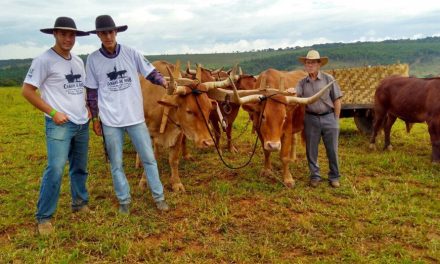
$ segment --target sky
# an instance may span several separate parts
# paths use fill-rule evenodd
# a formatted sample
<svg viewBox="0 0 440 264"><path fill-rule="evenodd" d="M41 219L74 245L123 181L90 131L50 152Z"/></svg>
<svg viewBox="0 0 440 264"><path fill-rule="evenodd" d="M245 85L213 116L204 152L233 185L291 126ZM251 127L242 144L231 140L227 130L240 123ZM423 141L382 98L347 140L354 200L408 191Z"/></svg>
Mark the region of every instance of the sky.
<svg viewBox="0 0 440 264"><path fill-rule="evenodd" d="M117 25L128 25L128 30L117 35L117 42L132 47L147 55L195 53L218 53L257 50L270 48L274 49L317 44L341 42L347 43L361 41L381 41L389 39L415 39L427 37L440 36L440 1L428 0L399 0L364 0L359 2L354 0L305 1L291 0L230 0L226 1L192 0L179 1L175 0L109 0L105 1L89 0L2 0L0 12L0 59L16 59L33 58L54 45L54 36L42 33L38 29L53 27L55 19L60 15L74 18L78 29L87 31L95 29L95 18L99 15L107 14L112 16ZM100 42L97 36L93 34L85 37L77 37L73 52L77 54L89 54L100 47Z"/></svg>

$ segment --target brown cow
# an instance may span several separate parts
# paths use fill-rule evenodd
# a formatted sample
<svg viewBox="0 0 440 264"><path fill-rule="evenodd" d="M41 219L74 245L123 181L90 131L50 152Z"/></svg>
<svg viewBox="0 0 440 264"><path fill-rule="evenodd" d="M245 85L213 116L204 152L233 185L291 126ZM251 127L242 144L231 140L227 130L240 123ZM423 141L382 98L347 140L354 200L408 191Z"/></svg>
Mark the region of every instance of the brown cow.
<svg viewBox="0 0 440 264"><path fill-rule="evenodd" d="M231 152L237 153L238 151L232 143L232 125L236 118L239 112L240 106L234 103L231 103L224 107L224 102L218 101L220 108L221 113L226 123L227 150ZM201 72L199 77L201 82L210 82L215 80L219 81L224 80L230 75L227 74L234 74L232 69L227 73L221 69L216 70L212 71L199 66ZM251 75L241 74L235 77L234 78L234 84L238 90L251 90L255 88L256 78ZM220 123L223 121L219 119L219 115L214 111L212 111L210 116L210 120L213 127L216 141L218 146L220 145L221 131ZM187 66L187 73L190 74L189 78L196 78L196 70L192 70L190 67L190 63L188 61ZM185 156L186 157L190 156L189 155L184 144L183 148ZM231 90L233 90L231 86L225 88Z"/></svg>
<svg viewBox="0 0 440 264"><path fill-rule="evenodd" d="M141 77L141 84L144 101L144 112L147 125L155 146L160 145L170 149L169 154L169 162L171 169L171 177L170 182L174 191L186 191L180 179L178 172L179 159L181 148L181 141L184 135L195 142L196 147L206 147L213 146L213 141L205 124L211 111L215 106L214 101L208 98L206 92L210 89L223 86L228 85L228 82L220 82L182 86L177 87L175 94L171 95L167 95L165 90L160 86L155 85ZM166 107L169 108L166 118L166 125L162 134L160 130L164 113ZM170 80L170 85L174 83L174 80ZM140 185L145 180L143 176ZM155 67L161 68L155 64ZM197 91L201 93L193 93Z"/></svg>
<svg viewBox="0 0 440 264"><path fill-rule="evenodd" d="M291 160L292 135L302 130L304 114L303 105L312 103L318 100L319 98L331 85L331 83L311 98L300 98L293 96L286 96L286 92L281 91L270 92L266 93L264 98L259 95L252 95L244 97L239 100L244 109L250 113L254 126L254 128L257 132L263 147L265 158L264 167L261 172L262 175L267 175L272 173L272 168L270 158L270 153L276 151L280 151L280 155L283 166L283 179L284 183L287 187L291 187L295 184L289 169L289 164ZM259 81L266 75L275 71L271 69L260 74ZM303 73L297 73L298 79L303 78ZM276 71L276 72L280 77L283 72ZM268 76L270 81L273 78Z"/></svg>
<svg viewBox="0 0 440 264"><path fill-rule="evenodd" d="M432 162L440 162L440 106L439 102L440 98L440 78L430 78L422 79L410 77L401 77L393 76L385 79L380 83L375 93L374 114L374 124L373 131L370 142L370 148L374 148L375 144L375 139L379 130L383 127L385 136L384 149L391 149L390 136L391 128L397 117L403 120L407 123L416 123L427 122L432 148Z"/></svg>

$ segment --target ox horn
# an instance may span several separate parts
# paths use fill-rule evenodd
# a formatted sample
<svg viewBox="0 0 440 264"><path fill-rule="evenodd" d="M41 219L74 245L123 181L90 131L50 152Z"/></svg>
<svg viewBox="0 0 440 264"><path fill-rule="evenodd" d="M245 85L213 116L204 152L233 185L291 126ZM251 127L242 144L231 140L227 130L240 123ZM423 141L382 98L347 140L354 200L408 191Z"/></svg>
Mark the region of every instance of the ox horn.
<svg viewBox="0 0 440 264"><path fill-rule="evenodd" d="M310 97L306 98L302 98L294 96L286 96L286 100L288 104L310 104L316 102L332 85L335 81L334 79L333 81L329 83L317 93L314 95Z"/></svg>
<svg viewBox="0 0 440 264"><path fill-rule="evenodd" d="M181 67L181 63L180 60L177 59L176 62L173 74L175 75L172 75L176 77L181 75L180 71Z"/></svg>
<svg viewBox="0 0 440 264"><path fill-rule="evenodd" d="M211 74L217 74L225 68L223 67L220 68L216 70L211 71Z"/></svg>
<svg viewBox="0 0 440 264"><path fill-rule="evenodd" d="M208 90L218 88L222 88L233 85L233 81L231 81L235 78L236 72L236 68L234 67L230 73L229 77L224 80L220 81L208 82L203 83L206 87Z"/></svg>
<svg viewBox="0 0 440 264"><path fill-rule="evenodd" d="M189 74L191 74L195 75L196 74L196 70L192 70L190 65L190 61L187 61L187 68L186 72Z"/></svg>
<svg viewBox="0 0 440 264"><path fill-rule="evenodd" d="M167 91L167 94L170 95L176 94L177 95L185 95L186 93L186 87L184 86L178 86L174 77L171 71L167 65L166 68L170 76L170 79Z"/></svg>

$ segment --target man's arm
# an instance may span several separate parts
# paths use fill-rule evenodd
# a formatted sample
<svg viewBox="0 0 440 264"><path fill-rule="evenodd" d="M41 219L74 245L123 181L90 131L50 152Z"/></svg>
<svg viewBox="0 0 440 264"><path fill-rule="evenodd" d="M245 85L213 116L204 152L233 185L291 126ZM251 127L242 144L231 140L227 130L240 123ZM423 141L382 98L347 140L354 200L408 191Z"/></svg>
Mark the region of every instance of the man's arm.
<svg viewBox="0 0 440 264"><path fill-rule="evenodd" d="M152 83L158 85L163 86L166 90L168 87L168 83L165 79L160 72L155 69L145 78L148 80Z"/></svg>
<svg viewBox="0 0 440 264"><path fill-rule="evenodd" d="M91 89L86 87L87 101L87 105L90 110L92 116L93 128L94 131L96 135L101 136L102 134L102 130L101 125L98 119L99 110L98 107L98 90L96 89Z"/></svg>
<svg viewBox="0 0 440 264"><path fill-rule="evenodd" d="M68 119L67 115L54 109L43 100L42 101L41 97L36 93L37 87L34 86L27 83L24 83L22 87L22 96L28 101L35 107L41 111L51 116L56 125L62 124L68 121Z"/></svg>

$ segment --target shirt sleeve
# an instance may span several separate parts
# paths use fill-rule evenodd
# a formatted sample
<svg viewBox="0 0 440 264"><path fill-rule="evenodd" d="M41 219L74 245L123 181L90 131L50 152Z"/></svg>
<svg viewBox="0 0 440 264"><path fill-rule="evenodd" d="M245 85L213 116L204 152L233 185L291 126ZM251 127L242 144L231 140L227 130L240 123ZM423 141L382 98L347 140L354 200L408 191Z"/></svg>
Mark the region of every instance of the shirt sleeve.
<svg viewBox="0 0 440 264"><path fill-rule="evenodd" d="M137 70L145 79L155 68L143 55L136 51L134 51L135 55L134 54L135 63L136 61Z"/></svg>
<svg viewBox="0 0 440 264"><path fill-rule="evenodd" d="M92 115L92 117L97 117L99 112L98 107L98 93L97 89L94 89L86 88L87 96L86 101L87 99L87 105L88 105Z"/></svg>
<svg viewBox="0 0 440 264"><path fill-rule="evenodd" d="M40 88L42 83L44 83L44 82L47 77L48 70L47 68L47 64L45 64L43 60L39 57L33 60L31 65L23 82L29 84L38 88Z"/></svg>
<svg viewBox="0 0 440 264"><path fill-rule="evenodd" d="M94 70L93 62L93 58L89 55L87 59L86 66L86 71L85 86L90 89L97 89L99 85L98 84L98 79L96 78L96 74Z"/></svg>
<svg viewBox="0 0 440 264"><path fill-rule="evenodd" d="M340 88L340 87L336 80L333 84L331 89L330 90L330 97L333 102L338 99L342 97L343 95ZM334 79L332 76L332 80Z"/></svg>
<svg viewBox="0 0 440 264"><path fill-rule="evenodd" d="M154 84L158 85L162 85L164 83L164 79L161 73L155 69L145 78Z"/></svg>

